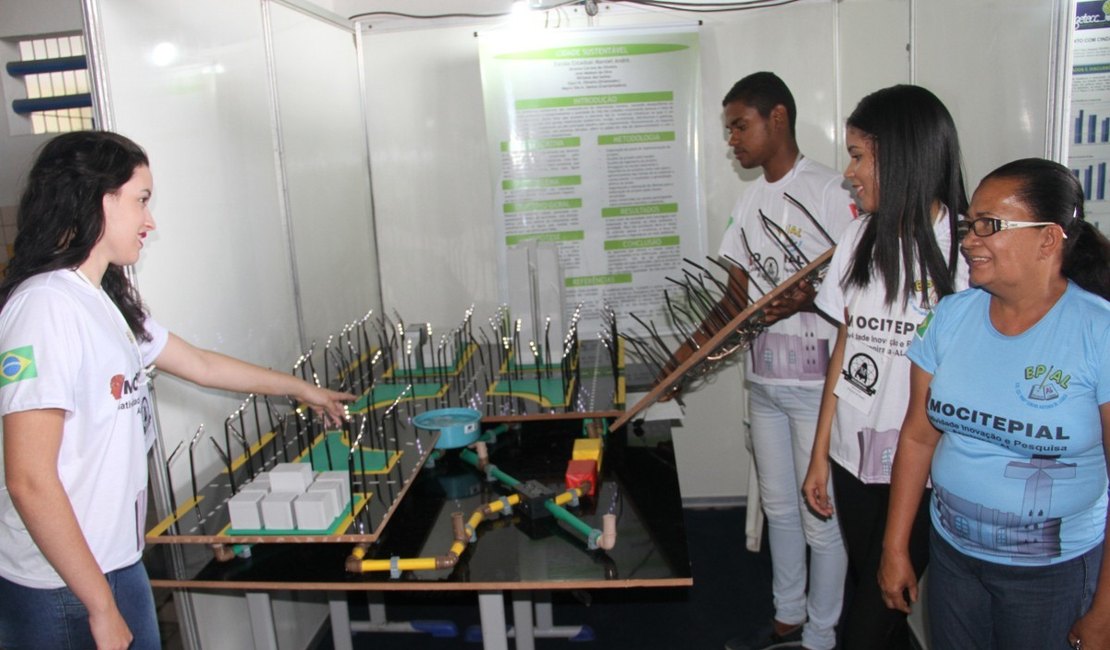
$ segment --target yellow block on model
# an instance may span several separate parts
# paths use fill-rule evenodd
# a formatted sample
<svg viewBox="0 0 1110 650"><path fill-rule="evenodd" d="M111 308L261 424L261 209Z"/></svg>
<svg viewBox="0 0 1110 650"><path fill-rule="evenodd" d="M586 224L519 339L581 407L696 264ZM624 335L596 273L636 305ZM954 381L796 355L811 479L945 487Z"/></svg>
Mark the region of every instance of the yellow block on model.
<svg viewBox="0 0 1110 650"><path fill-rule="evenodd" d="M592 460L596 462L599 477L601 473L603 449L601 438L579 438L575 440L572 455L572 460Z"/></svg>

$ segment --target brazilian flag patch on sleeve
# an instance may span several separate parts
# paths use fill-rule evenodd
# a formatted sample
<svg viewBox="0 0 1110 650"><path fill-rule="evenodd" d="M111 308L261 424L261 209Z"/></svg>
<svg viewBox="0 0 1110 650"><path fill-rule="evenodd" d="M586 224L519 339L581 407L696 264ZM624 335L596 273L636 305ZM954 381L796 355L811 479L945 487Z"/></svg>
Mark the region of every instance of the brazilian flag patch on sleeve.
<svg viewBox="0 0 1110 650"><path fill-rule="evenodd" d="M24 346L7 351L0 354L0 387L26 379L37 377L37 370L34 358L33 346Z"/></svg>
<svg viewBox="0 0 1110 650"><path fill-rule="evenodd" d="M934 316L934 311L930 310L923 322L916 328L916 336L923 339L932 321Z"/></svg>

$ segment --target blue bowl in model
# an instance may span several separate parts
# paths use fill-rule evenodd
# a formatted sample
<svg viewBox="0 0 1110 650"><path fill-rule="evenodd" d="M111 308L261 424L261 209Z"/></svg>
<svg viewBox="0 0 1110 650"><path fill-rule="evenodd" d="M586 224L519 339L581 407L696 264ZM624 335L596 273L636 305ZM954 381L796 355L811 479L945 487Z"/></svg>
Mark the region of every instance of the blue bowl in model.
<svg viewBox="0 0 1110 650"><path fill-rule="evenodd" d="M475 409L465 408L444 408L425 412L413 417L412 424L418 428L429 430L437 430L441 433L434 448L438 449L453 449L467 446L477 441L480 434L480 425L481 413Z"/></svg>

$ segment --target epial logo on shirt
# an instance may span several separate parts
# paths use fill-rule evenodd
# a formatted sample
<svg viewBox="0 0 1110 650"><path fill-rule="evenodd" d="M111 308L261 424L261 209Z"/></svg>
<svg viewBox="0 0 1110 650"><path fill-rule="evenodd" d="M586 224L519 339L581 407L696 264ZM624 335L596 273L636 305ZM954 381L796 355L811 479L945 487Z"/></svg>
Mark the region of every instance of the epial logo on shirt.
<svg viewBox="0 0 1110 650"><path fill-rule="evenodd" d="M909 305L914 311L924 316L931 311L932 307L936 305L939 300L939 296L935 286L931 280L924 281L917 279L914 283L915 296L911 297ZM922 298L926 299L922 305Z"/></svg>
<svg viewBox="0 0 1110 650"><path fill-rule="evenodd" d="M1038 364L1025 367L1024 377L1029 387L1025 394L1025 398L1035 403L1045 404L1060 399L1062 392L1067 390L1071 377L1062 370L1051 365Z"/></svg>
<svg viewBox="0 0 1110 650"><path fill-rule="evenodd" d="M124 375L120 374L114 375L110 380L110 390L112 395L117 401L134 392L141 386L142 372L140 369L129 381Z"/></svg>
<svg viewBox="0 0 1110 650"><path fill-rule="evenodd" d="M34 358L33 346L23 346L0 354L0 387L23 380L37 377L37 368Z"/></svg>

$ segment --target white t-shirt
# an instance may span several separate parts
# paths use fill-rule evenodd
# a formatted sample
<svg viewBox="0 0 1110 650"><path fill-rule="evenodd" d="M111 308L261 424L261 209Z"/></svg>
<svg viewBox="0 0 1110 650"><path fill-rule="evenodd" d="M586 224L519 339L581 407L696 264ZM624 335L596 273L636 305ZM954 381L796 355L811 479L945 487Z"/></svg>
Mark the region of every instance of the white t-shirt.
<svg viewBox="0 0 1110 650"><path fill-rule="evenodd" d="M923 307L921 286L904 306L899 298L891 305L885 305L885 291L882 281L873 275L871 283L864 290L854 286L845 290L841 282L848 275L859 237L871 217L864 217L849 226L832 258L828 272L816 299L817 307L842 324L847 310L848 337L842 366L836 387L838 402L830 447L830 457L865 483L889 483L899 434L909 400L910 363L905 355L917 328L927 317L931 307ZM951 240L946 209L934 225L934 235L941 250L947 253ZM962 256L958 256L955 291L968 287L967 265ZM930 305L935 305L938 299L934 288L929 286Z"/></svg>
<svg viewBox="0 0 1110 650"><path fill-rule="evenodd" d="M63 435L58 458L58 472L86 540L103 573L138 562L143 546L147 479L146 436L153 419L144 367L153 362L165 346L169 333L149 317L144 324L153 341L136 343L124 319L106 294L72 269L38 274L16 287L0 315L0 414L39 409L61 409L65 411ZM13 582L32 588L55 588L65 585L32 541L5 488L0 483L0 575Z"/></svg>
<svg viewBox="0 0 1110 650"><path fill-rule="evenodd" d="M788 193L808 210L834 241L838 241L846 227L857 218L856 207L841 174L803 156L783 178L771 183L762 176L749 187L737 202L720 247L719 255L735 260L744 266L752 276L748 293L754 301L797 271L782 246L778 245L764 226L760 212L777 225L797 244L802 254L810 261L826 251L831 244L799 207L783 196ZM802 386L820 386L823 382L837 330L817 313L802 312L774 324L753 342L750 355L746 355L746 376L750 381L766 384Z"/></svg>

